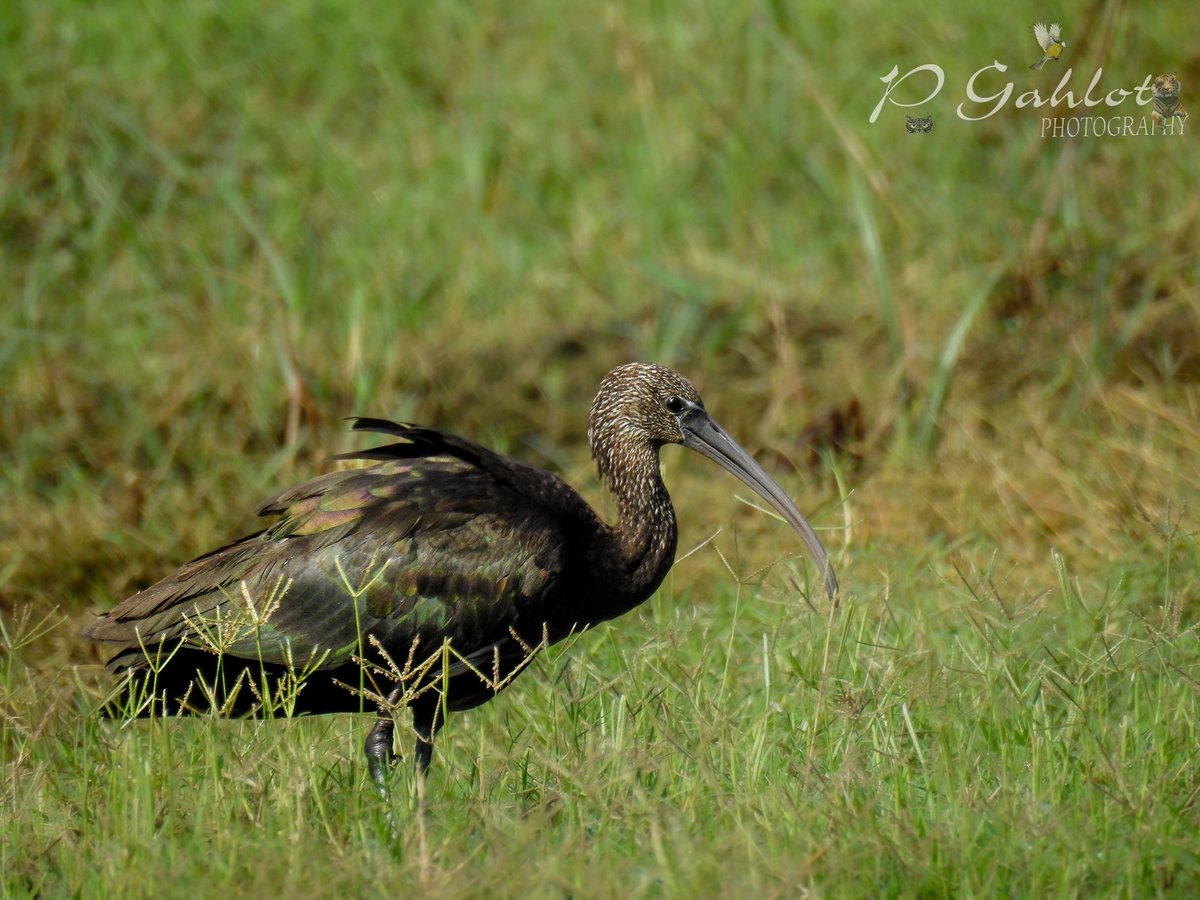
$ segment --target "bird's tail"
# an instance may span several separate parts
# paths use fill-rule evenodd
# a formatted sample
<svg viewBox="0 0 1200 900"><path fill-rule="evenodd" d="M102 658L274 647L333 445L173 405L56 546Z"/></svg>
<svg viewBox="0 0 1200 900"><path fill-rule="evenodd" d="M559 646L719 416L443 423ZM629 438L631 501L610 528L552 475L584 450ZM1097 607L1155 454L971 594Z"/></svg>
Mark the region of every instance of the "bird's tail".
<svg viewBox="0 0 1200 900"><path fill-rule="evenodd" d="M1031 70L1041 70L1047 60L1044 56L1040 61L1030 66Z"/></svg>

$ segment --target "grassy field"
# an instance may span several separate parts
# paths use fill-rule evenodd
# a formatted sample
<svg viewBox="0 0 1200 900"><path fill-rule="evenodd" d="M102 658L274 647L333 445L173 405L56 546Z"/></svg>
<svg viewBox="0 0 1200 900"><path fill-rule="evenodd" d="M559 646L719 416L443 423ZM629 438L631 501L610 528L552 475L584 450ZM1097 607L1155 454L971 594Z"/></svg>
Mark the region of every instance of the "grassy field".
<svg viewBox="0 0 1200 900"><path fill-rule="evenodd" d="M0 30L0 674L0 894L7 896L727 896L1192 896L1200 887L1200 288L1200 179L1194 127L1177 136L1042 139L1042 109L1011 103L981 122L955 116L971 73L1000 59L1019 92L1052 89L1069 64L1080 94L1098 66L1104 92L1177 70L1185 105L1200 110L1200 65L1185 4L1098 2L1061 14L1033 4L805 4L751 0L679 4L368 4L310 0L269 12L252 3L20 3ZM553 649L496 703L453 718L440 738L424 818L402 788L394 840L360 754L369 718L105 723L93 714L108 686L99 652L78 636L90 617L196 555L253 528L257 501L322 470L325 457L358 446L342 417L371 414L441 426L558 471L610 514L586 451L586 408L603 373L632 358L672 364L695 380L715 416L776 474L821 530L846 589L838 609L804 599L801 547L785 526L739 500L741 487L692 454L667 450L664 463L681 522L681 560L658 595L635 613ZM934 61L946 71L943 93L915 111L891 106L869 124L886 73ZM1069 52L1038 74L1030 24L1061 16ZM935 116L933 134L905 134L904 113ZM1148 117L1130 98L1119 113Z"/></svg>

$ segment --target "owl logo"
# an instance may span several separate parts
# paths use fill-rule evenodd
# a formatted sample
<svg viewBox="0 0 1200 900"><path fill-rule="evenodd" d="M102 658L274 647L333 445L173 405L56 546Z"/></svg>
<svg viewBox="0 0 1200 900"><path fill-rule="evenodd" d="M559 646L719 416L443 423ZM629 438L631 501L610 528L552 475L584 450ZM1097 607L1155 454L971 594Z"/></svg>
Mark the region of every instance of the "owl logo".
<svg viewBox="0 0 1200 900"><path fill-rule="evenodd" d="M933 129L933 117L930 115L923 118L917 118L906 116L906 130L908 134L925 133L931 133Z"/></svg>

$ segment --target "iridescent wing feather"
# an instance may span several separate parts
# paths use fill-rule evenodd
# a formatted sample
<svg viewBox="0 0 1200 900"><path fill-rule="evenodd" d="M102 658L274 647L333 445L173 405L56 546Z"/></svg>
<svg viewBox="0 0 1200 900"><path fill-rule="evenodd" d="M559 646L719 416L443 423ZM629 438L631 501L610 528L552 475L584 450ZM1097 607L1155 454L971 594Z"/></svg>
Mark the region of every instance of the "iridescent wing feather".
<svg viewBox="0 0 1200 900"><path fill-rule="evenodd" d="M383 431L401 439L395 444L339 457L377 461L371 467L330 473L277 496L263 505L259 514L278 518L266 529L191 561L167 578L124 601L89 627L88 637L133 650L173 641L265 662L322 669L344 666L374 641L401 662L417 642L434 651L447 636L458 652L483 664L496 649L513 656L512 628L523 624L536 633L542 609L569 563L564 521L591 511L563 481L436 430L359 418L356 430Z"/></svg>

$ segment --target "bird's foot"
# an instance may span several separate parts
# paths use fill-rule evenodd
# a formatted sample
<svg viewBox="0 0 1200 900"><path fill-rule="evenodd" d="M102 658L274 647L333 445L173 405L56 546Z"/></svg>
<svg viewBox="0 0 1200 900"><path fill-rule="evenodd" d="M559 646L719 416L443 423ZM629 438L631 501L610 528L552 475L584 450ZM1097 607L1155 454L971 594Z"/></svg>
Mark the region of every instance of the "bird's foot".
<svg viewBox="0 0 1200 900"><path fill-rule="evenodd" d="M399 836L395 819L389 780L389 770L396 758L393 748L394 722L390 715L381 707L379 717L365 740L364 747L369 773L379 795L385 805L385 816L393 842Z"/></svg>
<svg viewBox="0 0 1200 900"><path fill-rule="evenodd" d="M366 738L365 747L369 772L379 794L385 800L390 797L388 771L396 759L392 746L393 729L391 719L380 718Z"/></svg>
<svg viewBox="0 0 1200 900"><path fill-rule="evenodd" d="M396 757L369 757L368 764L369 773L378 793L382 799L387 800L391 797L389 778L389 771Z"/></svg>

